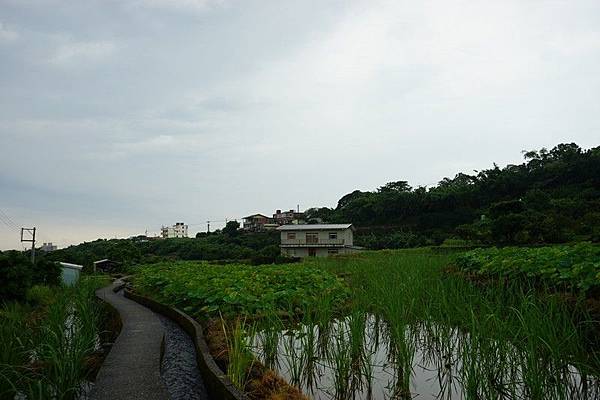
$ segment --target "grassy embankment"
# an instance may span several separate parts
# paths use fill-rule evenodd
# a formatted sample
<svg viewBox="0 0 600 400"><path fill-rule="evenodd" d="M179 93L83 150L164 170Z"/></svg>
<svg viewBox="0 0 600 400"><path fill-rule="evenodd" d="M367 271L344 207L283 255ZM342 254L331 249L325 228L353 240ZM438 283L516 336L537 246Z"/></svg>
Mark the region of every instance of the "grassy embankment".
<svg viewBox="0 0 600 400"><path fill-rule="evenodd" d="M565 302L552 281L520 279L497 279L482 268L480 275L486 275L485 281L469 279L465 274L448 273L446 267L454 262L452 256L435 254L428 250L369 252L356 257L309 260L299 265L258 267L238 266L211 266L189 263L147 267L142 269L137 281L138 288L166 302L180 306L200 318L223 315L228 319L243 314L247 317L258 314L260 321L235 324L230 359L235 361L229 372L235 372L237 381L242 387L245 381L238 364L250 362L243 356L258 340L264 364L283 370L291 383L307 388L321 359L333 366L331 391L336 398L343 398L351 393L368 391L373 380L374 366L370 361L373 354L365 345L370 316L375 315L390 343L388 362L395 364L393 395L410 397L416 354L430 353L441 371L452 370L460 392L467 398L574 398L589 390L587 375L598 375L600 363L592 342L599 327L580 302ZM590 290L571 285L573 295L584 298ZM290 315L295 316L295 326L317 328L290 330ZM279 352L285 366L278 363ZM584 257L595 257L595 250ZM239 332L247 334L245 341ZM576 271L578 263L572 263ZM546 262L552 264L551 256Z"/></svg>
<svg viewBox="0 0 600 400"><path fill-rule="evenodd" d="M29 289L26 302L5 303L0 309L0 399L13 399L17 393L27 399L76 399L84 389L82 385L97 369L95 353L99 350L101 326L106 317L106 312L94 295L95 289L107 283L106 279L102 277L83 278L79 284L73 287L58 287L36 286Z"/></svg>

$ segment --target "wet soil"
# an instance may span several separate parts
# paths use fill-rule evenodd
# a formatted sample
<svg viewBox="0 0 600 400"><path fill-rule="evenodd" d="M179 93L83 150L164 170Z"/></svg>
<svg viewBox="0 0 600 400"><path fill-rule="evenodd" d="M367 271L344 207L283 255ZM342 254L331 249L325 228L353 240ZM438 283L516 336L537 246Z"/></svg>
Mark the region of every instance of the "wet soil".
<svg viewBox="0 0 600 400"><path fill-rule="evenodd" d="M244 390L247 396L253 400L309 400L297 387L291 385L276 372L268 368L257 359L253 364L248 374L248 378ZM221 320L213 319L205 324L204 332L210 352L216 363L222 371L227 371L228 357L227 342L224 333Z"/></svg>

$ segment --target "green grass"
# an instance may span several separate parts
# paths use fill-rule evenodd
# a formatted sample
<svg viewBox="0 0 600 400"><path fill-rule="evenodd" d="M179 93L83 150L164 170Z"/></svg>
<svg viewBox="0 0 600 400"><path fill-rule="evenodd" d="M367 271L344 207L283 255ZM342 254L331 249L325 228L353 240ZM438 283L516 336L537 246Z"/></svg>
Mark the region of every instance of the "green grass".
<svg viewBox="0 0 600 400"><path fill-rule="evenodd" d="M506 282L490 281L483 285L473 283L458 275L444 273L444 268L452 261L452 257L431 253L425 250L375 252L355 258L314 260L315 265L338 274L344 274L352 287L354 307L381 316L393 327L394 341L402 347L405 342L403 327L424 323L438 327L456 327L469 334L469 347L465 348L464 358L473 360L468 366L474 376L465 381L472 382L472 398L483 393L485 398L494 398L493 381L490 377L497 376L498 372L487 360L503 360L498 355L511 355L503 359L506 363L523 371L527 393L532 398L566 398L557 382L557 373L571 364L583 372L598 375L599 356L592 340L598 332L599 324L582 308L574 310L551 290L536 289L517 280ZM441 346L450 337L439 331Z"/></svg>
<svg viewBox="0 0 600 400"><path fill-rule="evenodd" d="M281 365L287 369L293 383L301 385L312 378L318 359L326 359L335 366L332 378L336 398L344 398L361 386L361 377L367 376L366 388L372 379L373 369L369 362L372 352L363 348L366 315L375 315L390 343L389 360L394 363L396 374L393 394L399 398L409 397L416 352L431 352L430 358L444 370L443 354L453 354L460 358L457 376L464 398L493 399L504 397L542 399L576 398L567 384L575 367L582 376L599 376L600 357L594 342L600 327L580 303L568 303L551 287L524 284L522 279L476 282L466 279L464 275L445 272L446 267L454 261L454 256L423 249L410 250L367 252L357 256L307 260L300 264L269 266L213 266L197 263L174 263L143 267L135 282L137 288L163 301L180 307L200 318L209 317L220 310L226 317L259 316L257 342L264 342L264 361L273 366ZM294 312L296 319L281 318L281 311ZM344 322L342 331L330 325L336 319Z"/></svg>
<svg viewBox="0 0 600 400"><path fill-rule="evenodd" d="M86 378L88 371L85 359L96 350L100 319L100 306L95 300L94 292L96 288L105 284L105 279L84 279L74 287L59 287L55 288L35 287L28 296L31 303L27 304L9 303L0 307L0 346L2 350L0 357L0 398L14 398L16 393L20 393L30 399L52 399L67 400L77 398L81 390L81 384Z"/></svg>

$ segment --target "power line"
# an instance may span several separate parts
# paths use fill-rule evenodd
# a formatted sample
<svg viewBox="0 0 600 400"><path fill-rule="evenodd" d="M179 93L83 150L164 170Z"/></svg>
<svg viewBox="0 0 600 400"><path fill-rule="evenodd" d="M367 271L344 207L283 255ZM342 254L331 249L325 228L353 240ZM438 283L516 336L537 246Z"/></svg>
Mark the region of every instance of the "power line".
<svg viewBox="0 0 600 400"><path fill-rule="evenodd" d="M0 214L0 222L1 222L5 225L11 230L16 231L14 232L18 232L20 231L19 228L13 225Z"/></svg>
<svg viewBox="0 0 600 400"><path fill-rule="evenodd" d="M0 216L3 216L3 220L4 218L9 224L18 229L18 227L19 225L7 215L8 214L1 209L0 210Z"/></svg>

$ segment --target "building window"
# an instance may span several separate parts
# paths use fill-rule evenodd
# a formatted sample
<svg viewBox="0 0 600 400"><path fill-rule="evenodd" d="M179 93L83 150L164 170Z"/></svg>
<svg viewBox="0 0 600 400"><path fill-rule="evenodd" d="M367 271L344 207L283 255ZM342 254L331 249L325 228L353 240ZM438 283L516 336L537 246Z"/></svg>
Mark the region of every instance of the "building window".
<svg viewBox="0 0 600 400"><path fill-rule="evenodd" d="M334 255L339 253L339 250L337 249L328 249L328 254L330 255Z"/></svg>
<svg viewBox="0 0 600 400"><path fill-rule="evenodd" d="M329 232L329 239L332 240L337 240L337 232Z"/></svg>
<svg viewBox="0 0 600 400"><path fill-rule="evenodd" d="M287 234L287 238L288 240L292 240L296 239L296 233L294 232L288 232Z"/></svg>
<svg viewBox="0 0 600 400"><path fill-rule="evenodd" d="M318 233L306 233L306 243L309 244L318 244Z"/></svg>

